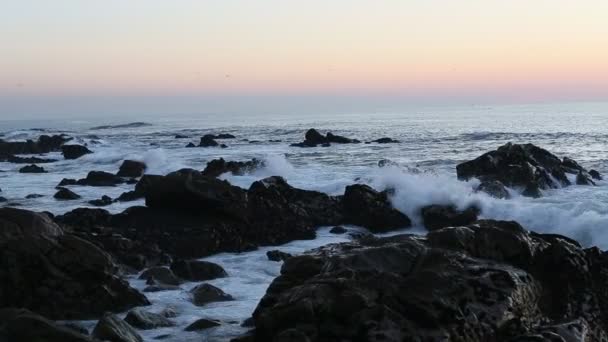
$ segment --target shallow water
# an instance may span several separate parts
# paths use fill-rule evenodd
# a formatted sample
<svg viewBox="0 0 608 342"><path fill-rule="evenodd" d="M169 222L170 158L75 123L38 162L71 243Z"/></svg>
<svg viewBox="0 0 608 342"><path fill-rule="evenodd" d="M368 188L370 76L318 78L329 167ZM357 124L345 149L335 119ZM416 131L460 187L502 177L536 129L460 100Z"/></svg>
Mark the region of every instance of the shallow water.
<svg viewBox="0 0 608 342"><path fill-rule="evenodd" d="M98 130L89 127L130 123L98 119L73 122L0 122L0 138L14 140L36 137L43 132L27 128L45 128L45 134L65 132L95 152L74 161L64 161L58 153L50 153L47 157L60 159L55 163L43 165L49 174L20 174L16 172L23 165L0 163L0 195L27 209L50 211L59 214L77 207L87 206L87 201L106 195L113 197L131 189L132 185L99 188L74 186L70 187L84 198L76 201L57 201L52 198L57 184L62 178L83 178L91 169L116 172L123 159L145 160L150 174L163 174L185 167L203 169L207 161L220 157L230 160L265 159L266 167L244 176L223 175L232 183L247 188L253 181L272 175L284 176L292 186L339 194L356 179L380 189L388 187L394 188L393 204L419 223L417 211L421 206L433 203L453 203L462 207L474 203L481 207L483 218L516 220L529 229L563 234L575 238L583 244L608 248L608 204L607 181L600 181L596 187L576 186L544 191L544 197L535 200L515 195L511 200L499 200L471 191L476 183L456 181L455 166L507 142L536 144L561 157L569 156L588 169L594 168L608 175L608 103L492 107L422 108L403 113L359 114L296 117L284 115L225 117L220 116L147 118L137 117L135 121L146 121L149 125ZM210 282L236 297L236 301L195 307L188 302L187 290L196 284L186 284L183 291L147 294L154 304L151 310L159 310L172 303L182 314L176 318L180 329L197 318L206 317L223 320L226 324L202 334L206 340L217 340L221 337L242 332L239 323L249 317L271 280L278 275L281 264L266 260L265 249L241 254L222 254L206 258L225 267L231 277ZM303 141L304 132L312 127L365 141L386 137L400 140L399 144L352 144L313 148L289 147L290 143ZM321 229L316 240L295 242L274 248L297 254L314 247L345 240L348 236L334 236ZM237 139L220 140L230 148L183 148L189 142L197 142L205 133L232 133ZM200 333L175 333L176 329L158 329L141 333L147 340L172 330L172 340L201 340ZM139 201L114 204L106 209L117 213L130 206L144 204ZM380 168L376 165L383 158L398 163L395 167ZM23 198L32 192L46 197L28 200ZM189 135L190 139L174 139L175 134ZM141 281L131 280L134 286L141 288Z"/></svg>

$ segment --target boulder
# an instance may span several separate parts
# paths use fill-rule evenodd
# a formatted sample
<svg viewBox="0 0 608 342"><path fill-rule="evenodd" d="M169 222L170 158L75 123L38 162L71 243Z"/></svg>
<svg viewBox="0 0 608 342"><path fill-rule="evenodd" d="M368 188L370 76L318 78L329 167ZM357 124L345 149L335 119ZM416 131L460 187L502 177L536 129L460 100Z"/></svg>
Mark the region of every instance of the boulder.
<svg viewBox="0 0 608 342"><path fill-rule="evenodd" d="M289 259L283 265L280 276L273 281L253 314L255 326L251 340L256 341L316 341L600 341L607 338L608 321L603 319L607 313L608 296L603 289L607 278L608 264L605 253L595 248L585 249L570 239L561 236L530 233L514 222L494 221L479 221L469 226L444 228L430 232L427 236L401 235L383 238L370 237L352 242L329 245Z"/></svg>
<svg viewBox="0 0 608 342"><path fill-rule="evenodd" d="M144 330L154 329L162 327L169 327L174 325L174 323L164 316L160 314L153 313L145 311L141 308L135 308L128 312L124 320L133 327Z"/></svg>
<svg viewBox="0 0 608 342"><path fill-rule="evenodd" d="M495 198L502 199L510 199L510 194L502 182L495 180L490 180L488 181L483 181L475 188L475 192L483 192Z"/></svg>
<svg viewBox="0 0 608 342"><path fill-rule="evenodd" d="M65 142L66 142L72 139L70 138L62 134L63 135L55 135L51 136L45 135L41 135L36 141L28 140L24 142L20 141L7 141L0 139L0 156L4 156L8 158L14 155L21 154L41 154L56 151L58 151Z"/></svg>
<svg viewBox="0 0 608 342"><path fill-rule="evenodd" d="M75 200L81 198L81 196L66 188L62 187L58 187L58 191L54 194L54 198L60 200Z"/></svg>
<svg viewBox="0 0 608 342"><path fill-rule="evenodd" d="M84 179L81 179L76 182L77 185L90 186L108 187L115 186L119 184L125 183L125 180L120 177L108 172L100 171L90 171Z"/></svg>
<svg viewBox="0 0 608 342"><path fill-rule="evenodd" d="M342 226L336 226L332 228L331 228L329 232L332 234L345 234L347 231L347 229Z"/></svg>
<svg viewBox="0 0 608 342"><path fill-rule="evenodd" d="M196 321L192 323L185 328L185 331L198 331L208 329L214 327L222 325L219 321L207 319L203 318L204 319L199 319Z"/></svg>
<svg viewBox="0 0 608 342"><path fill-rule="evenodd" d="M263 162L255 158L250 161L241 162L235 161L230 161L226 162L222 157L218 159L214 159L207 163L206 168L202 172L203 176L217 177L224 173L230 172L235 175L242 175L251 172L260 167L265 165Z"/></svg>
<svg viewBox="0 0 608 342"><path fill-rule="evenodd" d="M65 159L77 159L87 154L94 153L87 148L87 147L80 145L64 145L61 147L62 153Z"/></svg>
<svg viewBox="0 0 608 342"><path fill-rule="evenodd" d="M346 144L355 143L360 143L360 141L356 139L352 139L337 135L335 135L330 132L326 133L326 138L327 142L332 143Z"/></svg>
<svg viewBox="0 0 608 342"><path fill-rule="evenodd" d="M58 324L28 310L23 309L4 308L0 310L0 341L15 342L23 341L66 342L94 342L91 338L83 333Z"/></svg>
<svg viewBox="0 0 608 342"><path fill-rule="evenodd" d="M221 266L211 262L196 260L177 260L171 264L171 269L174 273L174 274L183 279L190 281L201 281L210 280L218 278L227 277L228 275L224 269Z"/></svg>
<svg viewBox="0 0 608 342"><path fill-rule="evenodd" d="M44 197L44 195L38 194L29 194L24 198L29 199L34 199Z"/></svg>
<svg viewBox="0 0 608 342"><path fill-rule="evenodd" d="M279 250L271 250L273 251L269 251L266 253L268 260L278 262L283 261L291 257L292 257L292 255L288 253L283 252Z"/></svg>
<svg viewBox="0 0 608 342"><path fill-rule="evenodd" d="M136 178L141 177L144 173L146 169L146 164L142 162L138 161L129 160L125 160L121 165L117 174L117 176L122 177L127 177Z"/></svg>
<svg viewBox="0 0 608 342"><path fill-rule="evenodd" d="M292 144L291 146L302 147L314 147L319 145L324 146L328 146L332 143L338 143L342 144L351 143L360 143L359 140L347 138L342 136L331 134L333 133L329 132L324 136L315 129L309 129L305 134L305 138L304 142Z"/></svg>
<svg viewBox="0 0 608 342"><path fill-rule="evenodd" d="M46 173L45 169L42 167L32 164L23 167L19 169L19 173Z"/></svg>
<svg viewBox="0 0 608 342"><path fill-rule="evenodd" d="M117 316L109 313L106 313L99 321L92 332L92 336L101 340L115 342L143 342L143 338L137 333L137 331L126 322L121 319Z"/></svg>
<svg viewBox="0 0 608 342"><path fill-rule="evenodd" d="M352 224L362 226L373 232L383 232L411 226L411 221L407 216L393 207L389 200L386 192L379 192L366 185L358 184L346 186L343 202L345 222Z"/></svg>
<svg viewBox="0 0 608 342"><path fill-rule="evenodd" d="M175 137L175 139L185 139L189 138L189 136L181 134L176 134Z"/></svg>
<svg viewBox="0 0 608 342"><path fill-rule="evenodd" d="M480 210L476 207L470 207L464 210L458 210L454 205L431 205L421 208L421 215L423 219L424 226L430 231L452 226L461 226L470 224L476 221Z"/></svg>
<svg viewBox="0 0 608 342"><path fill-rule="evenodd" d="M190 292L192 295L192 301L194 305L199 306L203 306L209 303L213 302L230 301L234 298L220 289L212 285L204 283L193 288Z"/></svg>
<svg viewBox="0 0 608 342"><path fill-rule="evenodd" d="M589 169L589 174L593 179L597 180L601 180L603 179L601 175L597 170L591 169L590 171Z"/></svg>
<svg viewBox="0 0 608 342"><path fill-rule="evenodd" d="M382 144L393 143L399 143L399 141L391 138L389 137L385 137L371 141L373 142Z"/></svg>
<svg viewBox="0 0 608 342"><path fill-rule="evenodd" d="M215 140L214 136L212 135L207 134L201 138L199 143L199 147L215 147L219 146L219 143L216 141Z"/></svg>
<svg viewBox="0 0 608 342"><path fill-rule="evenodd" d="M51 319L89 319L97 317L106 311L122 311L135 306L150 304L146 298L117 276L117 267L110 256L95 245L87 241L70 234L65 234L47 215L16 209L5 208L0 210L0 285L0 307L23 307L37 312Z"/></svg>
<svg viewBox="0 0 608 342"><path fill-rule="evenodd" d="M184 147L189 148L193 148L197 146L193 143L191 142L189 143Z"/></svg>
<svg viewBox="0 0 608 342"><path fill-rule="evenodd" d="M179 285L180 281L177 277L172 270L166 267L160 267L156 267L150 268L144 271L139 277L139 279L143 279L147 280L152 279L162 284L171 285Z"/></svg>
<svg viewBox="0 0 608 342"><path fill-rule="evenodd" d="M112 199L108 196L104 195L101 199L92 200L88 202L90 204L94 206L107 206L112 204L113 203Z"/></svg>

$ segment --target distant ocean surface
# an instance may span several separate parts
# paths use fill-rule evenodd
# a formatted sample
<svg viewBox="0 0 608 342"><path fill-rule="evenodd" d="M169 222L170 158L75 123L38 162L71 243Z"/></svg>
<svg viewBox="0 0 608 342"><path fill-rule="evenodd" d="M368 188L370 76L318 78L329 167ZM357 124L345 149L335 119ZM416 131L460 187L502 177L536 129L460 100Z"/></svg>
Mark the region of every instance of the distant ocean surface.
<svg viewBox="0 0 608 342"><path fill-rule="evenodd" d="M16 171L24 165L0 163L0 195L23 208L60 214L78 207L88 206L87 201L107 195L113 198L131 189L132 185L103 188L72 187L83 199L63 202L54 200L55 187L62 178L83 178L91 170L116 172L124 159L143 160L148 166L147 174L164 174L186 167L202 170L208 161L221 157L227 160L263 159L267 162L264 168L243 176L221 176L237 186L248 187L253 181L272 175L281 175L293 186L336 194L343 193L345 186L357 182L367 183L379 189L390 187L395 189L393 204L413 219L417 225L413 230L422 231L417 210L427 204L454 203L462 207L475 203L480 207L484 218L515 220L528 229L567 235L587 246L596 245L603 249L608 249L608 181L599 181L597 186L577 186L543 191L543 197L536 199L517 196L509 200L496 199L472 191L477 181L463 182L456 180L455 166L507 143L533 143L561 157L571 157L588 169L596 169L608 176L608 102L508 106L485 106L418 108L391 113L366 113L331 115L310 114L306 115L176 115L149 117L144 115L119 118L105 117L27 121L0 119L0 139L23 140L45 134L65 133L75 138L75 142L87 144L94 153L72 161L64 160L59 153L49 153L47 157L61 160L44 166L49 172L45 174L20 174ZM220 286L243 300L209 307L213 315L230 319L247 318L271 279L278 273L280 265L267 265L263 250L242 256L225 254L209 258L240 276L217 280ZM301 148L288 145L304 140L304 134L309 127L365 141L388 137L399 140L398 144L333 144L329 147ZM201 136L208 133L231 133L237 139L220 140L229 148L184 148L189 141L197 144ZM292 243L283 250L295 252L343 239L322 231L316 241ZM114 204L104 209L118 213L130 206L144 204L140 201ZM378 162L385 158L399 166L379 168ZM178 298L151 298L156 303L172 303ZM42 198L24 199L28 194L42 194ZM118 126L113 128L92 129L101 125ZM185 135L188 139L175 139L176 134ZM144 286L134 281L134 286Z"/></svg>

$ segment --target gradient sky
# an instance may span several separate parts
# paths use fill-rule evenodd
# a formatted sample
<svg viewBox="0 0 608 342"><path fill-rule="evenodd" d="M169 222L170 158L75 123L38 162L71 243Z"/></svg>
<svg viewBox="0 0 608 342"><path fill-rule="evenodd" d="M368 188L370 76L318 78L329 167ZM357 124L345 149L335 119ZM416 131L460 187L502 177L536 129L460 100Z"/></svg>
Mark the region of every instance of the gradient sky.
<svg viewBox="0 0 608 342"><path fill-rule="evenodd" d="M276 96L319 95L449 99L523 101L608 100L608 0L407 0L139 0L3 0L0 12L0 96L14 108L33 99L100 97L169 97Z"/></svg>

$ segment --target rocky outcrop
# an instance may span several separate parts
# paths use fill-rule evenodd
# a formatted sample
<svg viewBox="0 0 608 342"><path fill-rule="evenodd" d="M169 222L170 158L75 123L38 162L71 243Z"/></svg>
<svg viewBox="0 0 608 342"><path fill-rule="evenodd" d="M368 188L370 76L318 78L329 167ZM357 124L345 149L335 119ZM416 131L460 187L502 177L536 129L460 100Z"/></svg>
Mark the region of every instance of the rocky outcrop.
<svg viewBox="0 0 608 342"><path fill-rule="evenodd" d="M19 173L46 173L45 169L42 167L38 166L34 164L32 164L23 167L19 169Z"/></svg>
<svg viewBox="0 0 608 342"><path fill-rule="evenodd" d="M305 134L305 138L304 142L292 144L291 146L300 147L315 147L319 145L328 146L332 143L346 144L351 143L360 143L360 141L356 139L352 139L337 135L335 135L329 132L324 136L315 129L309 129Z"/></svg>
<svg viewBox="0 0 608 342"><path fill-rule="evenodd" d="M80 145L63 145L61 148L64 158L72 160L73 159L77 159L87 154L94 153L87 148L87 147Z"/></svg>
<svg viewBox="0 0 608 342"><path fill-rule="evenodd" d="M454 205L431 205L421 208L421 214L424 225L430 231L452 226L461 226L470 224L476 221L480 211L477 207L472 206L463 210L458 210Z"/></svg>
<svg viewBox="0 0 608 342"><path fill-rule="evenodd" d="M0 153L0 161L5 162L20 164L39 164L56 162L57 160L56 159L52 159L35 157L23 157L11 155L1 155Z"/></svg>
<svg viewBox="0 0 608 342"><path fill-rule="evenodd" d="M169 327L174 325L174 323L166 317L160 314L153 313L145 311L141 308L135 308L128 312L124 320L126 322L133 327L144 330L154 329L162 327Z"/></svg>
<svg viewBox="0 0 608 342"><path fill-rule="evenodd" d="M58 185L59 186L79 185L84 186L107 187L111 187L128 182L124 178L120 177L108 172L100 171L90 171L85 178L76 180L64 178Z"/></svg>
<svg viewBox="0 0 608 342"><path fill-rule="evenodd" d="M499 181L506 186L524 188L523 195L536 197L540 194L540 189L560 188L572 184L566 174L576 175L578 184L594 184L592 177L586 170L573 160L567 157L561 160L556 156L543 149L531 144L516 144L508 143L473 160L457 165L457 175L459 179L466 180L473 178L478 178L483 181Z"/></svg>
<svg viewBox="0 0 608 342"><path fill-rule="evenodd" d="M234 298L220 289L212 285L207 283L203 283L193 288L190 292L192 295L192 301L194 305L199 306L203 306L211 302L230 301Z"/></svg>
<svg viewBox="0 0 608 342"><path fill-rule="evenodd" d="M215 142L215 136L208 134L202 137L201 137L198 147L216 147L220 145L216 140Z"/></svg>
<svg viewBox="0 0 608 342"><path fill-rule="evenodd" d="M141 177L144 173L146 169L146 164L142 162L138 161L128 160L124 160L120 167L118 172L116 175L120 177L125 177L136 178Z"/></svg>
<svg viewBox="0 0 608 342"><path fill-rule="evenodd" d="M383 232L411 226L411 221L407 216L393 207L389 200L387 192L379 192L366 185L358 184L354 184L346 187L343 199L344 213L346 222L351 224L363 226L374 232Z"/></svg>
<svg viewBox="0 0 608 342"><path fill-rule="evenodd" d="M230 172L235 175L242 175L251 172L260 167L264 166L263 162L255 158L250 161L241 162L237 161L230 161L226 162L222 157L218 159L214 159L207 163L206 168L202 172L203 176L217 177L224 173Z"/></svg>
<svg viewBox="0 0 608 342"><path fill-rule="evenodd" d="M12 342L27 341L62 342L93 342L93 340L87 335L64 326L58 324L28 310L24 309L4 308L0 310L0 341Z"/></svg>
<svg viewBox="0 0 608 342"><path fill-rule="evenodd" d="M287 260L283 265L280 276L273 281L254 313L255 331L249 341L278 341L289 335L297 341L500 341L601 341L608 338L608 295L604 289L608 274L608 256L596 248L585 249L572 240L561 236L530 233L514 222L494 221L479 221L471 226L446 228L430 232L427 237L404 235L382 238L367 237L358 241L327 246Z"/></svg>
<svg viewBox="0 0 608 342"><path fill-rule="evenodd" d="M66 188L62 187L58 187L58 191L54 194L54 198L60 200L75 200L81 198L81 196L70 190Z"/></svg>
<svg viewBox="0 0 608 342"><path fill-rule="evenodd" d="M371 141L373 142L381 144L394 143L399 143L399 141L391 138L389 137L386 137L378 139Z"/></svg>
<svg viewBox="0 0 608 342"><path fill-rule="evenodd" d="M0 266L0 307L24 307L52 319L88 319L97 317L106 311L122 311L134 306L149 304L147 299L116 275L117 268L110 256L93 244L71 234L67 234L45 214L3 207L0 211Z"/></svg>
<svg viewBox="0 0 608 342"><path fill-rule="evenodd" d="M127 323L115 315L108 313L102 317L93 330L92 335L99 340L115 342L143 342L143 338L138 334L136 330Z"/></svg>
<svg viewBox="0 0 608 342"><path fill-rule="evenodd" d="M20 141L7 141L0 139L0 156L8 157L19 154L42 154L60 150L62 145L72 139L63 134L61 135L55 135L51 136L45 135L41 135L36 141L28 140L24 142Z"/></svg>
<svg viewBox="0 0 608 342"><path fill-rule="evenodd" d="M179 278L190 281L202 281L225 277L229 276L221 266L211 262L196 260L177 260L171 264L171 269Z"/></svg>
<svg viewBox="0 0 608 342"><path fill-rule="evenodd" d="M163 176L157 175L143 175L137 183L133 191L126 192L120 195L115 201L131 201L143 198L145 197L147 190L151 184L163 178Z"/></svg>

